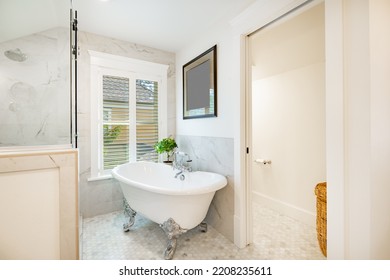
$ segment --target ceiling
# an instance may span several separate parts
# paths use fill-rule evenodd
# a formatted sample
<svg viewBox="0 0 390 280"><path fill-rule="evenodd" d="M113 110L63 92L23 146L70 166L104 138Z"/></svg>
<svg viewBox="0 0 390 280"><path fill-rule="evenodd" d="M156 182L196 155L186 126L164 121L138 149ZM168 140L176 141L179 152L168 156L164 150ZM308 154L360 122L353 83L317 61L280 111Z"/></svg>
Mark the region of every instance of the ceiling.
<svg viewBox="0 0 390 280"><path fill-rule="evenodd" d="M72 2L73 9L78 11L79 30L93 33L104 36L144 45L172 52L177 52L219 21L232 19L256 0L112 0L106 1L96 0L0 0L0 42L11 40L34 33L40 32L57 26L69 27L69 9Z"/></svg>
<svg viewBox="0 0 390 280"><path fill-rule="evenodd" d="M108 1L94 0L73 0L73 8L78 11L79 29L81 30L140 44L172 52L176 52L182 48L192 40L210 28L217 22L223 19L231 19L256 0L112 0Z"/></svg>

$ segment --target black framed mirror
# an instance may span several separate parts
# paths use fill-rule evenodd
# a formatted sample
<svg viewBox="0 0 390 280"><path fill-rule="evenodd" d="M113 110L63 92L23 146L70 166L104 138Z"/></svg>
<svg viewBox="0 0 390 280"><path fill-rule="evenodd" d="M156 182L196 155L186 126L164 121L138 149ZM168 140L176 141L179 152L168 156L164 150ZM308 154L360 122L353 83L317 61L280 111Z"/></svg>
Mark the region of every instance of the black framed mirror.
<svg viewBox="0 0 390 280"><path fill-rule="evenodd" d="M187 63L183 67L183 119L217 117L217 47L216 45L206 51Z"/></svg>

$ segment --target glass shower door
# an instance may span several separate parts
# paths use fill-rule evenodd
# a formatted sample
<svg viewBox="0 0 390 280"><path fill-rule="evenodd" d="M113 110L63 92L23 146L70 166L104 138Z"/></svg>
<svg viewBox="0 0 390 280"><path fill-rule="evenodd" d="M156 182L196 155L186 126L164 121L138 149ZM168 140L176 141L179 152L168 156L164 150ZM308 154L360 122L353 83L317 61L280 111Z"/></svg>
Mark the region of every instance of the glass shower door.
<svg viewBox="0 0 390 280"><path fill-rule="evenodd" d="M70 35L70 2L66 0L1 0L0 5L0 150L5 147L67 145L72 146L72 107Z"/></svg>

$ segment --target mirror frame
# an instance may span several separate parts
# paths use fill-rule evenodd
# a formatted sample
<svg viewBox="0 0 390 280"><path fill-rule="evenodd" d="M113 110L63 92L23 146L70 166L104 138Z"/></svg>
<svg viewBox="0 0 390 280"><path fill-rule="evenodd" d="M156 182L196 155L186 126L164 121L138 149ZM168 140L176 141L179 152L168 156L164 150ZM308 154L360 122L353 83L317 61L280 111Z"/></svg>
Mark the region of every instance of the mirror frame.
<svg viewBox="0 0 390 280"><path fill-rule="evenodd" d="M183 119L204 118L217 117L217 44L187 63L183 67ZM203 107L193 108L189 105L190 100L195 98L202 103L208 103L208 105ZM205 84L209 84L210 86L209 92L205 92ZM209 67L205 69L197 66L204 66L209 61ZM206 97L208 100L200 100L199 95ZM205 74L204 70L208 70Z"/></svg>

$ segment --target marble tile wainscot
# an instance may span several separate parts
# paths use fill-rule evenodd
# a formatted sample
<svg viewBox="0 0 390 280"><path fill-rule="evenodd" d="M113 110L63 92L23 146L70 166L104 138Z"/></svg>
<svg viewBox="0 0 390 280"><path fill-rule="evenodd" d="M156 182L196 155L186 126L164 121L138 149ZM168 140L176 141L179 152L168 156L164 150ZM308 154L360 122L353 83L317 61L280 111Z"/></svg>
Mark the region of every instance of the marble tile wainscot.
<svg viewBox="0 0 390 280"><path fill-rule="evenodd" d="M234 242L234 155L234 142L233 138L208 137L198 136L177 135L176 140L180 151L186 152L191 157L193 170L208 171L218 173L227 177L228 185L216 193L210 207L205 221L231 241Z"/></svg>

